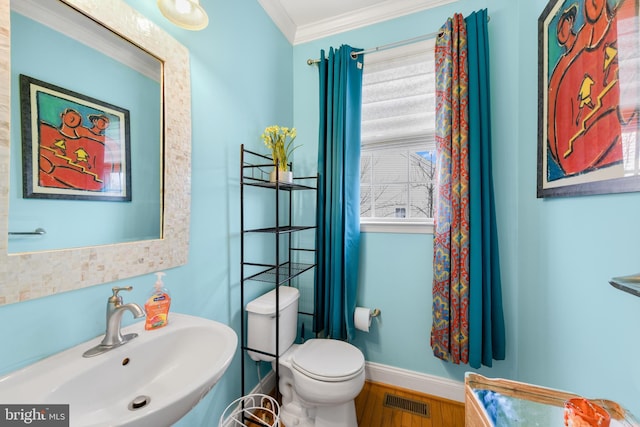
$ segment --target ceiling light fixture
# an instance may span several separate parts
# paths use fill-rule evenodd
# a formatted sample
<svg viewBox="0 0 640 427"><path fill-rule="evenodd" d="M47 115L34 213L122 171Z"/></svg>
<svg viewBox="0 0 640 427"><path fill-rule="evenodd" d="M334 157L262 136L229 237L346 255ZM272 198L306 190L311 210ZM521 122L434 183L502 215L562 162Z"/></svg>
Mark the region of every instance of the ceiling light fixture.
<svg viewBox="0 0 640 427"><path fill-rule="evenodd" d="M157 4L160 10L165 17L174 24L178 26L186 29L195 31L204 29L208 24L209 20L206 11L200 5L199 0L157 0Z"/></svg>

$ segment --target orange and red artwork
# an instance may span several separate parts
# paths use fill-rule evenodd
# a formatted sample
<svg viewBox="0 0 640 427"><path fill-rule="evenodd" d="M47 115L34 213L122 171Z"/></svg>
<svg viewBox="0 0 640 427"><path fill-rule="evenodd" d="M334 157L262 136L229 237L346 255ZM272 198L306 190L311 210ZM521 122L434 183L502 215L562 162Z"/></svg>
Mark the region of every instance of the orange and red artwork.
<svg viewBox="0 0 640 427"><path fill-rule="evenodd" d="M638 153L639 75L638 0L552 0L540 17L539 114L538 196L590 194L640 190L637 177L639 172Z"/></svg>
<svg viewBox="0 0 640 427"><path fill-rule="evenodd" d="M131 201L129 161L129 115L128 111L83 95L25 76L21 76L22 121L23 141L24 196L36 198L68 198L73 199Z"/></svg>

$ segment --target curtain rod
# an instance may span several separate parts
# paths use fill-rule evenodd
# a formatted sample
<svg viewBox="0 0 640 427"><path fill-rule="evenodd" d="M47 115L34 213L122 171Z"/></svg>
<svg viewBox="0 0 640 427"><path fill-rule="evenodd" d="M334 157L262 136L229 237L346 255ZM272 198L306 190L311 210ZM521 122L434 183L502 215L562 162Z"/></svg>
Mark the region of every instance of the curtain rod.
<svg viewBox="0 0 640 427"><path fill-rule="evenodd" d="M372 48L356 52L352 52L351 55L353 59L356 59L358 55L363 55L369 53L381 51L414 43L421 41L425 41L440 35L442 33L438 31L411 38ZM319 63L321 59L309 59L306 61L308 65L313 65ZM491 16L487 15L487 21L490 22L490 17Z"/></svg>

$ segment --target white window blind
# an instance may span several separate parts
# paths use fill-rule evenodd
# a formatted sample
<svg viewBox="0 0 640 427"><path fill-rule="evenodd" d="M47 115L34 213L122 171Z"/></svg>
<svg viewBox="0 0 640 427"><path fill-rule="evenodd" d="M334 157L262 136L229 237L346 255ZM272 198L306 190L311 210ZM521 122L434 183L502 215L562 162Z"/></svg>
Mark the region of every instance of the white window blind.
<svg viewBox="0 0 640 427"><path fill-rule="evenodd" d="M425 41L379 52L367 54L364 61L361 142L361 224L376 222L383 223L413 224L417 222L430 223L433 213L433 201L435 165L435 88L434 39Z"/></svg>
<svg viewBox="0 0 640 427"><path fill-rule="evenodd" d="M434 39L405 46L367 54L364 61L362 112L362 147L373 146L381 143L388 147L394 144L410 145L412 143L428 150L434 149L435 109L435 88Z"/></svg>

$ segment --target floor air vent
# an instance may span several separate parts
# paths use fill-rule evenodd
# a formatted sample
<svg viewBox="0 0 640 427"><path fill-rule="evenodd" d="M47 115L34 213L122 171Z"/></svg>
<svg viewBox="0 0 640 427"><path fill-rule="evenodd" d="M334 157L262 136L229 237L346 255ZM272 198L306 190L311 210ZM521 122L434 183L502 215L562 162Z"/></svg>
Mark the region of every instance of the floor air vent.
<svg viewBox="0 0 640 427"><path fill-rule="evenodd" d="M428 403L410 399L400 396L388 393L385 393L384 406L405 411L421 416L428 418L430 417L430 411Z"/></svg>

